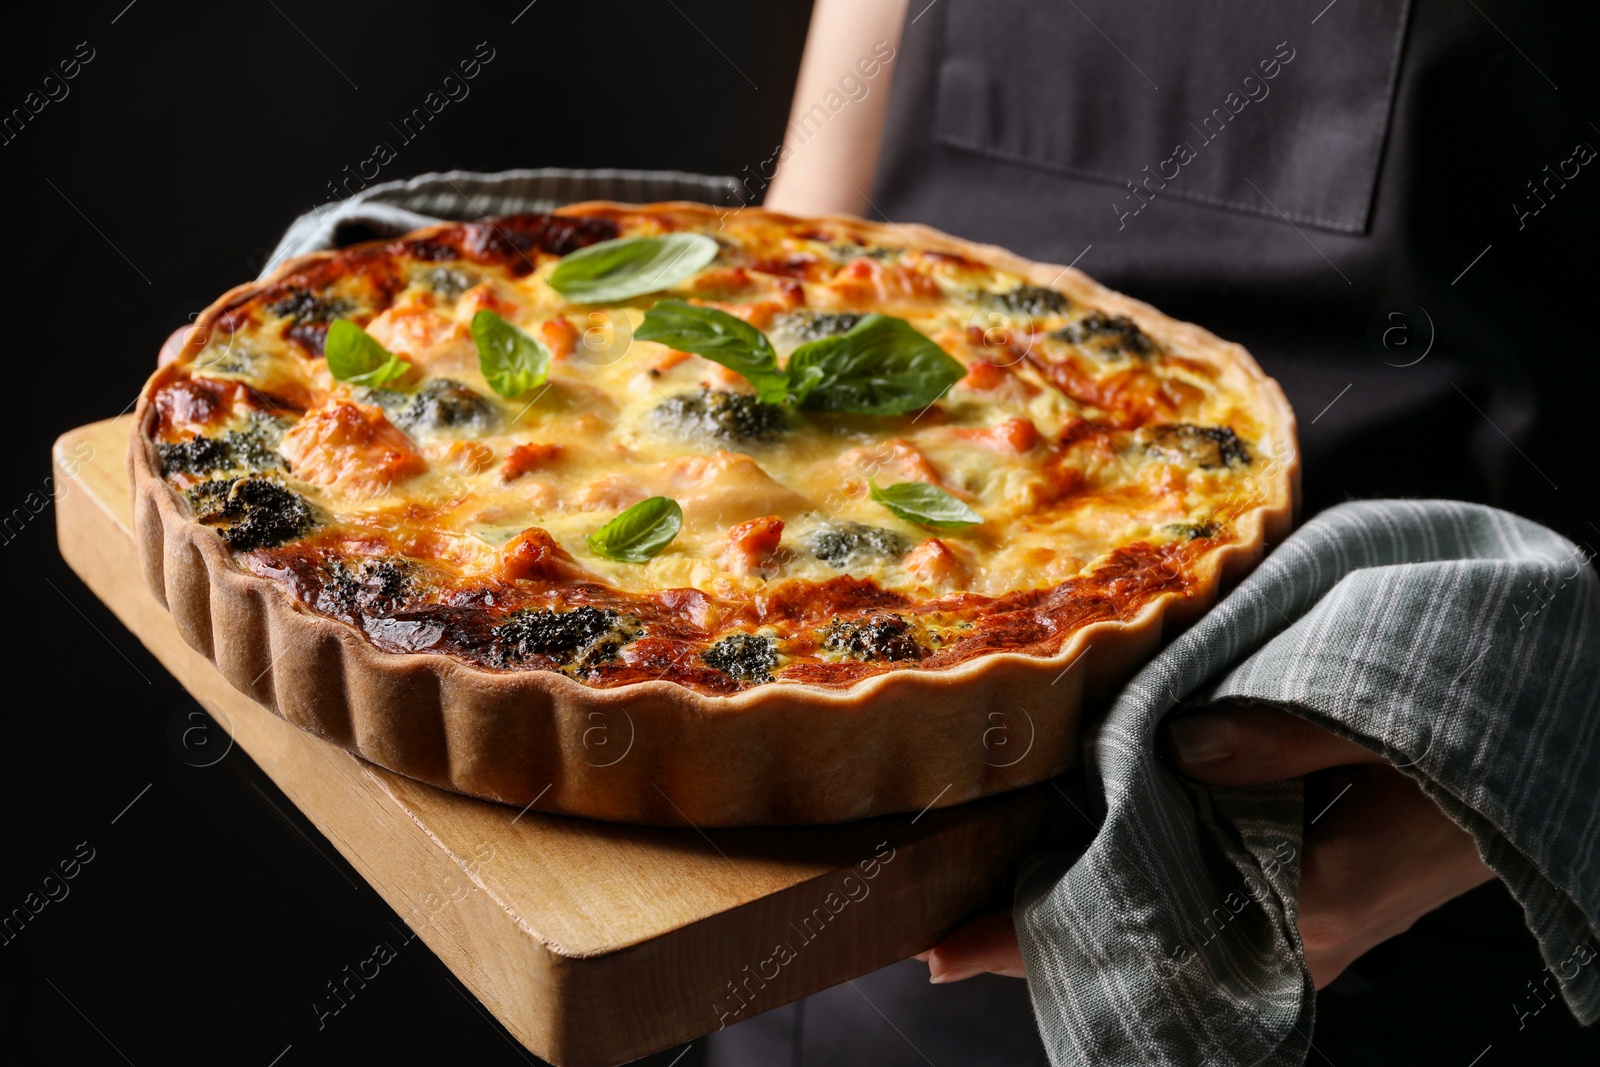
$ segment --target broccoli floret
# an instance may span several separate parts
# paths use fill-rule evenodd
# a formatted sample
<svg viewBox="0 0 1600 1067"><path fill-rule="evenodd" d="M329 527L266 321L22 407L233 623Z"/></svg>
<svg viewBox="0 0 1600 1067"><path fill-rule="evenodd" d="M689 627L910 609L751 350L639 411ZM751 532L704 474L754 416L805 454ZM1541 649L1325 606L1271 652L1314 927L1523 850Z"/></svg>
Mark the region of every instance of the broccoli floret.
<svg viewBox="0 0 1600 1067"><path fill-rule="evenodd" d="M787 314L779 318L774 325L775 332L783 333L797 342L804 343L844 333L855 327L864 318L866 313L846 312L827 312L809 309L802 309Z"/></svg>
<svg viewBox="0 0 1600 1067"><path fill-rule="evenodd" d="M230 509L236 510L239 518L221 532L224 538L235 550L244 551L275 546L302 536L315 524L310 507L301 496L273 481L260 478L246 478L235 482L230 494Z"/></svg>
<svg viewBox="0 0 1600 1067"><path fill-rule="evenodd" d="M802 538L802 542L819 559L840 570L875 562L898 559L907 553L911 547L905 538L892 531L849 521L824 522Z"/></svg>
<svg viewBox="0 0 1600 1067"><path fill-rule="evenodd" d="M216 438L199 436L174 444L157 444L162 472L165 476L180 473L196 475L235 470L258 473L284 468L284 463L275 448L283 433L280 421L269 416L255 415L242 430L230 430Z"/></svg>
<svg viewBox="0 0 1600 1067"><path fill-rule="evenodd" d="M263 354L245 347L233 337L208 347L196 356L192 365L195 370L213 374L236 375L246 377L254 375Z"/></svg>
<svg viewBox="0 0 1600 1067"><path fill-rule="evenodd" d="M267 311L289 321L284 335L302 345L311 353L321 355L324 351L328 327L331 322L356 310L359 306L353 301L342 298L315 294L306 289L296 288L267 305Z"/></svg>
<svg viewBox="0 0 1600 1067"><path fill-rule="evenodd" d="M255 473L285 468L284 461L276 450L283 433L283 427L277 420L264 417L252 418L248 427L242 431L230 431L224 436L232 449L238 466Z"/></svg>
<svg viewBox="0 0 1600 1067"><path fill-rule="evenodd" d="M679 436L703 435L736 442L770 442L789 428L789 418L781 407L762 402L752 395L703 389L670 397L654 409L650 420L659 428Z"/></svg>
<svg viewBox="0 0 1600 1067"><path fill-rule="evenodd" d="M1058 291L1028 284L1024 284L1013 289L1001 292L983 292L981 303L1014 314L1024 314L1030 316L1043 316L1063 313L1071 306L1068 298Z"/></svg>
<svg viewBox="0 0 1600 1067"><path fill-rule="evenodd" d="M882 261L898 258L904 250L897 246L874 245L865 246L847 243L838 243L829 246L830 253L837 259L845 262L859 258L868 258Z"/></svg>
<svg viewBox="0 0 1600 1067"><path fill-rule="evenodd" d="M1251 455L1246 444L1229 427L1206 427L1181 423L1156 426L1152 430L1148 451L1170 460L1191 462L1202 470L1233 466L1248 466L1251 462Z"/></svg>
<svg viewBox="0 0 1600 1067"><path fill-rule="evenodd" d="M771 671L779 663L775 645L771 638L745 633L734 633L716 642L702 654L701 659L707 665L746 684L761 684L773 681Z"/></svg>
<svg viewBox="0 0 1600 1067"><path fill-rule="evenodd" d="M228 523L218 531L229 546L240 552L279 545L302 536L316 524L311 506L299 495L271 479L253 476L235 480L215 479L190 488L186 495L198 521L210 525Z"/></svg>
<svg viewBox="0 0 1600 1067"><path fill-rule="evenodd" d="M1089 345L1106 354L1117 356L1125 354L1147 357L1153 350L1153 341L1127 316L1109 316L1096 311L1052 333L1051 337L1076 345Z"/></svg>
<svg viewBox="0 0 1600 1067"><path fill-rule="evenodd" d="M1213 537L1220 531L1216 523L1206 522L1204 523L1182 523L1168 524L1164 528L1180 537L1191 540Z"/></svg>
<svg viewBox="0 0 1600 1067"><path fill-rule="evenodd" d="M266 309L278 317L290 319L297 323L328 323L354 310L356 304L343 298L315 294L308 290L296 288L269 304Z"/></svg>
<svg viewBox="0 0 1600 1067"><path fill-rule="evenodd" d="M473 277L464 271L454 267L440 266L428 271L419 278L423 285L445 299L453 301L476 283Z"/></svg>
<svg viewBox="0 0 1600 1067"><path fill-rule="evenodd" d="M510 667L536 656L552 658L563 664L591 665L612 658L620 647L640 633L636 619L613 610L582 606L568 611L545 609L518 611L492 631L490 658L497 666Z"/></svg>
<svg viewBox="0 0 1600 1067"><path fill-rule="evenodd" d="M852 620L835 619L822 632L824 649L862 660L880 659L893 661L914 660L927 656L927 651L918 641L916 628L901 616L883 613Z"/></svg>
<svg viewBox="0 0 1600 1067"><path fill-rule="evenodd" d="M492 403L465 384L449 379L429 379L414 394L386 389L368 389L361 394L362 400L381 406L396 426L411 434L467 431L477 436L493 432L499 425L499 415Z"/></svg>
<svg viewBox="0 0 1600 1067"><path fill-rule="evenodd" d="M323 594L345 615L368 614L385 615L397 610L409 591L411 582L408 562L402 559L372 558L353 560L335 558L325 562L323 568L325 575Z"/></svg>
<svg viewBox="0 0 1600 1067"><path fill-rule="evenodd" d="M157 445L163 476L177 473L204 474L233 467L232 451L221 439L202 436L198 436L178 443Z"/></svg>
<svg viewBox="0 0 1600 1067"><path fill-rule="evenodd" d="M229 496L233 483L231 479L213 479L192 486L185 491L185 496L197 521L206 524L211 524L223 521L227 518L227 509Z"/></svg>
<svg viewBox="0 0 1600 1067"><path fill-rule="evenodd" d="M499 422L495 409L487 399L462 383L447 379L435 379L428 382L414 395L408 409L399 416L399 424L405 429L468 429L480 433L494 429Z"/></svg>

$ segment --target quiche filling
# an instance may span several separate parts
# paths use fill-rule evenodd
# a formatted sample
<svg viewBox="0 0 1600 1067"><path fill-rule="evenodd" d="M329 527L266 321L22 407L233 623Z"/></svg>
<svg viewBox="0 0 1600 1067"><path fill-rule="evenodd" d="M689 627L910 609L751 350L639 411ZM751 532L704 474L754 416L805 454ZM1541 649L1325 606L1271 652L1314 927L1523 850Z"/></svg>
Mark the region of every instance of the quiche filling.
<svg viewBox="0 0 1600 1067"><path fill-rule="evenodd" d="M202 341L155 379L151 430L164 477L249 572L281 582L306 608L352 625L385 651L448 654L494 670L557 670L597 688L662 678L713 695L785 681L840 688L889 670L941 670L994 651L1051 656L1084 624L1130 617L1157 595L1189 591L1199 558L1234 540L1233 521L1256 504L1269 432L1214 362L1189 355L1127 319L965 256L876 243L877 228L732 213L718 223L701 214L600 206L565 214L504 217L342 251L247 291L211 319Z"/></svg>

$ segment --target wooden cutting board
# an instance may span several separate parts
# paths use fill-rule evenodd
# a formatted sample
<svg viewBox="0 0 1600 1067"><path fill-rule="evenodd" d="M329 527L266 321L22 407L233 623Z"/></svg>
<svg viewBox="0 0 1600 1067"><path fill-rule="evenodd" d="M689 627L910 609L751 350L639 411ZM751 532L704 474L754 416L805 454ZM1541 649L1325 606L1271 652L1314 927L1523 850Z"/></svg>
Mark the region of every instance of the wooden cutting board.
<svg viewBox="0 0 1600 1067"><path fill-rule="evenodd" d="M372 765L303 732L234 690L209 661L189 648L143 582L131 535L130 494L125 461L132 416L88 425L62 436L53 448L59 547L66 561L462 981L532 1052L563 1067L617 1064L679 1044L920 952L1008 886L1059 787L1048 784L962 806L830 827L698 831L627 826L518 810L445 792Z"/></svg>

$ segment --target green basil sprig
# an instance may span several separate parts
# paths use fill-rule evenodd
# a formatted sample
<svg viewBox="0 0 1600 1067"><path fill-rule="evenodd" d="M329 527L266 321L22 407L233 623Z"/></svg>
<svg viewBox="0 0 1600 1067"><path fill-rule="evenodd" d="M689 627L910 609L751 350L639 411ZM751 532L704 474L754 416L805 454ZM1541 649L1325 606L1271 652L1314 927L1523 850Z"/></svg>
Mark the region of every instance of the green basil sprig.
<svg viewBox="0 0 1600 1067"><path fill-rule="evenodd" d="M791 354L787 368L791 391L801 408L838 413L898 415L928 407L967 373L963 366L903 319L870 313L849 331L802 345Z"/></svg>
<svg viewBox="0 0 1600 1067"><path fill-rule="evenodd" d="M580 303L595 303L619 301L666 289L693 276L713 260L720 249L715 240L704 234L684 232L651 237L622 238L596 243L563 257L549 277L548 284L569 300Z"/></svg>
<svg viewBox="0 0 1600 1067"><path fill-rule="evenodd" d="M551 356L547 348L536 339L491 310L480 310L472 318L470 330L477 349L480 370L491 387L502 397L514 398L542 384L547 380Z"/></svg>
<svg viewBox="0 0 1600 1067"><path fill-rule="evenodd" d="M679 350L700 355L737 372L752 383L761 401L781 405L789 400L789 377L779 366L775 350L762 332L742 319L716 309L668 299L654 303L633 335L637 339L655 341Z"/></svg>
<svg viewBox="0 0 1600 1067"><path fill-rule="evenodd" d="M758 329L725 312L676 300L661 300L651 307L634 336L698 354L737 372L750 381L762 401L833 413L896 415L924 408L938 399L967 372L960 363L902 319L870 313L847 332L799 346L783 369L769 341Z"/></svg>
<svg viewBox="0 0 1600 1067"><path fill-rule="evenodd" d="M940 528L959 529L983 523L982 516L962 501L939 487L923 482L904 482L881 488L869 479L870 498L904 520L921 525Z"/></svg>
<svg viewBox="0 0 1600 1067"><path fill-rule="evenodd" d="M411 364L391 353L359 326L347 319L337 319L330 324L325 339L324 349L326 365L334 378L352 384L376 388L402 376L411 368Z"/></svg>
<svg viewBox="0 0 1600 1067"><path fill-rule="evenodd" d="M681 530L683 520L681 506L670 497L656 496L642 501L629 508L589 536L587 544L597 555L620 562L645 563L665 549Z"/></svg>

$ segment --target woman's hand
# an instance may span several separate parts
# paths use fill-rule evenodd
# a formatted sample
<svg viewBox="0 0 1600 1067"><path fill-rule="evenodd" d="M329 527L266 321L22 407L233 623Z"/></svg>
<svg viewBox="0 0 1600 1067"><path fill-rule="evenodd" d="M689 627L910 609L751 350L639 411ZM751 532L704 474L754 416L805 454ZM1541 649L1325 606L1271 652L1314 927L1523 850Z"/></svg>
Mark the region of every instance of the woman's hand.
<svg viewBox="0 0 1600 1067"><path fill-rule="evenodd" d="M1025 971L1011 911L1007 910L985 914L960 926L934 948L914 957L930 964L930 982L937 983L953 982L988 972L1010 977L1026 977Z"/></svg>
<svg viewBox="0 0 1600 1067"><path fill-rule="evenodd" d="M1173 760L1191 779L1213 786L1249 786L1325 771L1307 791L1307 826L1299 887L1299 927L1313 981L1322 989L1364 952L1409 928L1418 918L1492 877L1470 836L1447 817L1419 787L1372 752L1288 713L1266 708L1220 707L1175 719L1169 730ZM928 961L933 982L956 981L985 971L1020 976L1025 972L1009 911L987 915L963 926L919 958Z"/></svg>
<svg viewBox="0 0 1600 1067"><path fill-rule="evenodd" d="M164 367L177 360L182 353L190 334L197 328L192 325L188 325L175 330L164 342L158 354L158 367Z"/></svg>

